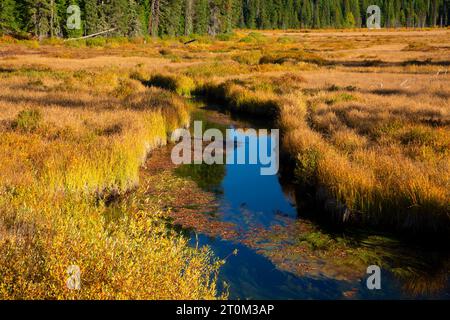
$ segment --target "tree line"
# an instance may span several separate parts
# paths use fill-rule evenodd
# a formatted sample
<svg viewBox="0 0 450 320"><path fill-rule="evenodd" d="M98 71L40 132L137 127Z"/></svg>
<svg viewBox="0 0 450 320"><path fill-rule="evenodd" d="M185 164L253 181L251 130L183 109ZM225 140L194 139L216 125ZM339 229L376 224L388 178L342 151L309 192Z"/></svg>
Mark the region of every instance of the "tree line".
<svg viewBox="0 0 450 320"><path fill-rule="evenodd" d="M110 34L116 36L176 36L180 35L229 33L236 28L265 29L334 28L343 28L364 27L368 16L367 9L369 5L378 5L381 9L381 26L386 27L419 27L448 26L450 22L450 0L0 0L0 34L24 34L41 38L50 37L73 37L92 34L106 30L115 29ZM70 15L66 10L71 4L80 7L81 28L73 29L67 26L67 20Z"/></svg>

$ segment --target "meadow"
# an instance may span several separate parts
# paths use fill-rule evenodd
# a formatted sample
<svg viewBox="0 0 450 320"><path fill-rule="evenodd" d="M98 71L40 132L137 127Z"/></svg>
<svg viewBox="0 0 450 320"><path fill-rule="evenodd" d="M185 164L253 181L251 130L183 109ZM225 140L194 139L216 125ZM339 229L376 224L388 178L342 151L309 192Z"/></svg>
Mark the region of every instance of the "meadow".
<svg viewBox="0 0 450 320"><path fill-rule="evenodd" d="M186 38L147 39L101 38L65 42L56 39L20 41L7 37L0 39L0 297L10 299L62 299L66 298L130 299L206 299L227 296L217 291L216 279L221 263L208 248L189 247L186 239L167 227L164 200L145 194L149 178L140 174L147 155L168 142L172 130L189 125L191 111L185 99L195 96L221 105L227 112L248 114L260 117L281 130L283 155L293 168L289 178L323 207L322 214L339 222L411 234L448 235L450 224L450 73L450 29L402 30L367 31L356 30L294 31L242 31L215 38L196 36L196 41L185 46ZM67 267L79 264L82 274L82 290L76 291L66 289Z"/></svg>
<svg viewBox="0 0 450 320"><path fill-rule="evenodd" d="M128 70L111 67L106 70L96 66L87 69L82 63L70 70L27 63L27 59L20 59L24 64L1 67L1 125L0 242L0 297L7 299L87 299L91 298L102 299L203 299L216 297L214 274L218 268L208 248L196 250L188 246L186 241L166 227L161 205L155 200L148 199L139 186L139 169L150 151L166 143L173 129L189 125L189 115L186 103L172 93L154 88L146 88L139 81L131 79ZM70 265L81 266L81 291L69 290L66 285L67 270Z"/></svg>
<svg viewBox="0 0 450 320"><path fill-rule="evenodd" d="M175 91L182 91L177 83L178 79L188 76L197 84L193 94L221 104L227 111L266 118L275 127L280 128L283 136L283 150L295 168L293 175L299 186L314 190L314 200L322 206L327 217L339 222L368 226L410 234L448 235L450 194L449 157L450 136L449 131L449 53L448 30L415 32L397 31L373 33L367 32L249 33L227 49L222 41L218 60L184 68L182 72L169 69L169 74L161 74L176 87ZM154 85L169 88L158 81Z"/></svg>

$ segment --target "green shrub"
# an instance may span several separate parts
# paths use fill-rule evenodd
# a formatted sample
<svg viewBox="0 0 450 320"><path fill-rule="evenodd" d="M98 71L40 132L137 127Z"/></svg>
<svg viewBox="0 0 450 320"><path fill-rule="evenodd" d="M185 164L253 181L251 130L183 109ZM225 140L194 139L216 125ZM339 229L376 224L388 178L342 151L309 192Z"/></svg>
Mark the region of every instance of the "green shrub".
<svg viewBox="0 0 450 320"><path fill-rule="evenodd" d="M31 49L38 49L40 46L38 41L36 40L25 40L20 42L23 44L27 47Z"/></svg>
<svg viewBox="0 0 450 320"><path fill-rule="evenodd" d="M106 42L109 44L113 44L117 45L128 44L130 40L128 37L109 37L111 38L106 38ZM103 39L105 39L104 37Z"/></svg>
<svg viewBox="0 0 450 320"><path fill-rule="evenodd" d="M119 83L118 85L113 92L116 97L121 98L125 98L139 91L139 87L143 85L139 82L139 81L131 79L119 79Z"/></svg>

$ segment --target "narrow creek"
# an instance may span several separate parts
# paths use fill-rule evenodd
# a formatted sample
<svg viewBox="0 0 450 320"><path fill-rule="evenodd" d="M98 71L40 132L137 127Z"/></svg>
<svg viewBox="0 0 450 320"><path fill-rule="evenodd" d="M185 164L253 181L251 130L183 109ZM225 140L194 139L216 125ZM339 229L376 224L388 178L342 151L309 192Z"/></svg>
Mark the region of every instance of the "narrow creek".
<svg viewBox="0 0 450 320"><path fill-rule="evenodd" d="M319 229L311 222L302 218L296 206L295 196L289 184L282 183L279 176L260 176L260 164L228 164L211 166L203 164L181 166L178 172L193 179L205 190L214 193L217 204L215 212L199 213L212 215L214 219L231 227L226 237L220 231L216 234L189 231L192 245L209 245L217 257L227 259L219 274L219 290L228 289L230 299L384 299L435 298L450 299L449 270L448 254L406 247L400 242L379 236L340 236L338 240ZM240 119L235 119L216 110L197 107L192 120L201 120L210 128L261 128L265 125ZM382 264L381 290L369 290L366 285L367 267L373 264ZM235 148L248 148L248 143L236 143ZM383 268L386 261L390 268ZM268 139L264 135L257 139ZM232 253L237 249L237 255Z"/></svg>

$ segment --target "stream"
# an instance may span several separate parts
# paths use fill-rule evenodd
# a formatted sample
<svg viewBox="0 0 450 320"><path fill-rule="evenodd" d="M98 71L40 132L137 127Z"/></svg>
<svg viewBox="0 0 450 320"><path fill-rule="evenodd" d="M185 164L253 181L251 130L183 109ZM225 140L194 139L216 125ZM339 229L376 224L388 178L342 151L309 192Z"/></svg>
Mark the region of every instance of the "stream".
<svg viewBox="0 0 450 320"><path fill-rule="evenodd" d="M308 248L297 251L300 236L317 235L318 241L324 237L323 250L332 249L329 239L318 232L307 231L315 227L311 221L301 218L291 186L281 181L280 177L276 175L260 176L261 164L228 164L213 166L203 164L198 166L205 166L201 172L209 172L195 178L199 185L216 195L218 206L215 219L233 225L238 235L232 239L190 232L192 245L208 245L218 257L227 259L219 274L218 289L228 291L230 299L394 299L430 298L450 299L450 286L448 274L448 255L425 250L419 256L417 248L409 248L399 242L392 242L380 251L388 256L392 268L381 268L381 290L368 290L366 283L367 275L366 268L371 264L378 264L379 260L371 261L372 251L381 250L378 245L370 246L369 241L362 241L365 245L340 249L322 256L315 251L308 252ZM207 127L226 128L260 128L265 125L240 119L235 119L216 110L199 108L194 113L194 120L203 120ZM405 269L411 271L412 266L420 265L422 269L405 274L402 269L404 261L409 262ZM352 253L364 257L365 263L347 263L354 260ZM234 149L243 148L248 151L248 143L235 143ZM424 261L433 265L422 268ZM259 136L258 140L267 139L267 136ZM414 252L412 259L409 255L410 251ZM391 263L398 258L397 264ZM237 255L232 253L237 249Z"/></svg>

